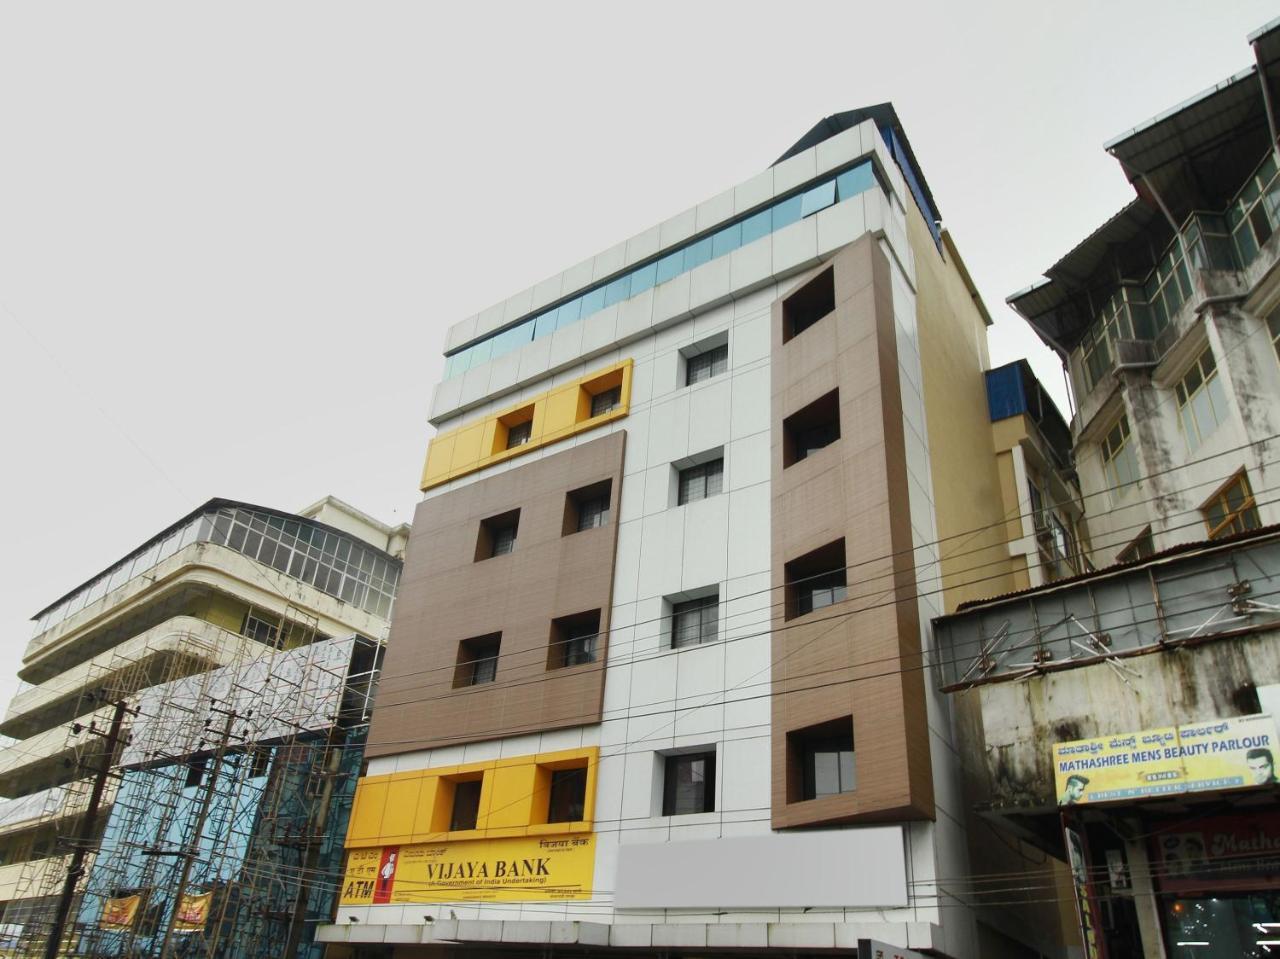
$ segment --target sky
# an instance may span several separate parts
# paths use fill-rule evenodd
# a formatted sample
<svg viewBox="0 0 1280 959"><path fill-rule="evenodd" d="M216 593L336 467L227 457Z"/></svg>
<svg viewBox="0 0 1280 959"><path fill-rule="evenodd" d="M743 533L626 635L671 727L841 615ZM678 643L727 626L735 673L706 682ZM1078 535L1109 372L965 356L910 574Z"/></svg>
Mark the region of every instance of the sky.
<svg viewBox="0 0 1280 959"><path fill-rule="evenodd" d="M0 472L5 518L0 570L0 703L13 694L33 615L213 495L296 510L330 493L391 524L411 520L430 427L426 418L448 326L764 170L822 116L892 100L943 216L995 321L989 336L993 365L1026 356L1066 411L1061 365L1004 303L1127 202L1133 193L1102 143L1250 65L1247 35L1276 15L1266 2L868 3L394 3L52 4L11 0L0 6L0 446L10 467Z"/></svg>

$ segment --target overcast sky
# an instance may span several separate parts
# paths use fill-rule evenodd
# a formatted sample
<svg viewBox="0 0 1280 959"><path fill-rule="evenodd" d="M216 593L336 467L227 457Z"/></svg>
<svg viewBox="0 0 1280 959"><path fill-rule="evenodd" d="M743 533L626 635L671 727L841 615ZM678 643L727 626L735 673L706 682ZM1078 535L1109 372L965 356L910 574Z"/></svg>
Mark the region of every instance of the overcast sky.
<svg viewBox="0 0 1280 959"><path fill-rule="evenodd" d="M426 415L447 326L763 170L823 115L887 100L894 102L943 215L993 316L993 363L1030 355L1041 378L1063 403L1061 368L1004 303L1133 196L1101 143L1251 64L1246 35L1276 14L1263 2L895 3L685 3L56 4L7 2L0 6L0 414L5 515L0 562L0 702L7 701L34 613L213 495L295 510L330 492L389 523L410 520L429 430Z"/></svg>

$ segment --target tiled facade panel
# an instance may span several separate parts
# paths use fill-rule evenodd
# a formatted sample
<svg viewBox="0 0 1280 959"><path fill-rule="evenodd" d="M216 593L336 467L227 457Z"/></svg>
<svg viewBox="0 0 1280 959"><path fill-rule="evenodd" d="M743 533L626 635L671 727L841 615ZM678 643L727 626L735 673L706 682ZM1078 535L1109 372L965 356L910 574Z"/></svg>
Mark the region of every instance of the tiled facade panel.
<svg viewBox="0 0 1280 959"><path fill-rule="evenodd" d="M571 491L610 480L614 504L620 494L626 433L618 431L421 502L417 509L367 751L372 757L599 721L610 612L617 523L564 535L566 497ZM548 669L553 618L600 610L600 634L593 663ZM482 684L454 687L461 641L501 633L496 679ZM477 560L482 521L520 510L515 546L510 553Z"/></svg>
<svg viewBox="0 0 1280 959"><path fill-rule="evenodd" d="M924 683L921 663L899 372L889 261L870 235L834 256L834 310L784 343L784 295L773 308L772 575L776 598L784 595L787 563L843 539L848 599L788 620L786 604L775 598L773 648L772 751L772 821L775 828L932 817L934 813ZM807 801L796 794L799 758L788 736L807 728L852 717L857 788ZM839 440L784 468L783 420L834 390L839 390ZM826 267L795 284L795 291Z"/></svg>

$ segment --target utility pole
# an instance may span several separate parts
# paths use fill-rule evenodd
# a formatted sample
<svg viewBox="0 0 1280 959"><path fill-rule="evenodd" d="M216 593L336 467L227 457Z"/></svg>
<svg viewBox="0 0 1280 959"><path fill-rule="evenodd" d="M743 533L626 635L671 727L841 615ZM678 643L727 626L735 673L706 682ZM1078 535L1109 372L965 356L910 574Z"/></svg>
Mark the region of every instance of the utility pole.
<svg viewBox="0 0 1280 959"><path fill-rule="evenodd" d="M124 700L115 702L111 724L105 738L103 760L96 773L87 808L74 847L56 910L52 929L46 942L44 954L45 959L56 959L60 948L78 884L84 873L84 860L95 829L102 797L112 766L125 716L129 713ZM96 734L101 735L91 724L87 731Z"/></svg>
<svg viewBox="0 0 1280 959"><path fill-rule="evenodd" d="M211 712L222 713L227 717L214 754L214 762L204 785L204 792L194 828L186 850L180 854L183 862L170 911L160 952L160 959L167 959L180 907L188 885L193 864L198 855L201 836L212 802L215 789L235 720L239 717L236 711L213 708Z"/></svg>

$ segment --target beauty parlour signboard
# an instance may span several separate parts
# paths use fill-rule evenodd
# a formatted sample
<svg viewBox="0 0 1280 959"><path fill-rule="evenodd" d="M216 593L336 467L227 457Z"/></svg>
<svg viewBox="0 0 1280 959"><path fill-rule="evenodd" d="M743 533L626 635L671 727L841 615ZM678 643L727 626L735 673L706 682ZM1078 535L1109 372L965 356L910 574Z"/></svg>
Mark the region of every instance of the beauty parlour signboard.
<svg viewBox="0 0 1280 959"><path fill-rule="evenodd" d="M474 840L349 850L340 900L340 905L418 904L473 901L526 902L591 898L596 839L591 833L548 836Z"/></svg>
<svg viewBox="0 0 1280 959"><path fill-rule="evenodd" d="M1245 788L1276 784L1277 739L1274 720L1270 714L1258 714L1055 744L1052 748L1058 806L1065 806L1170 795L1188 792Z"/></svg>

